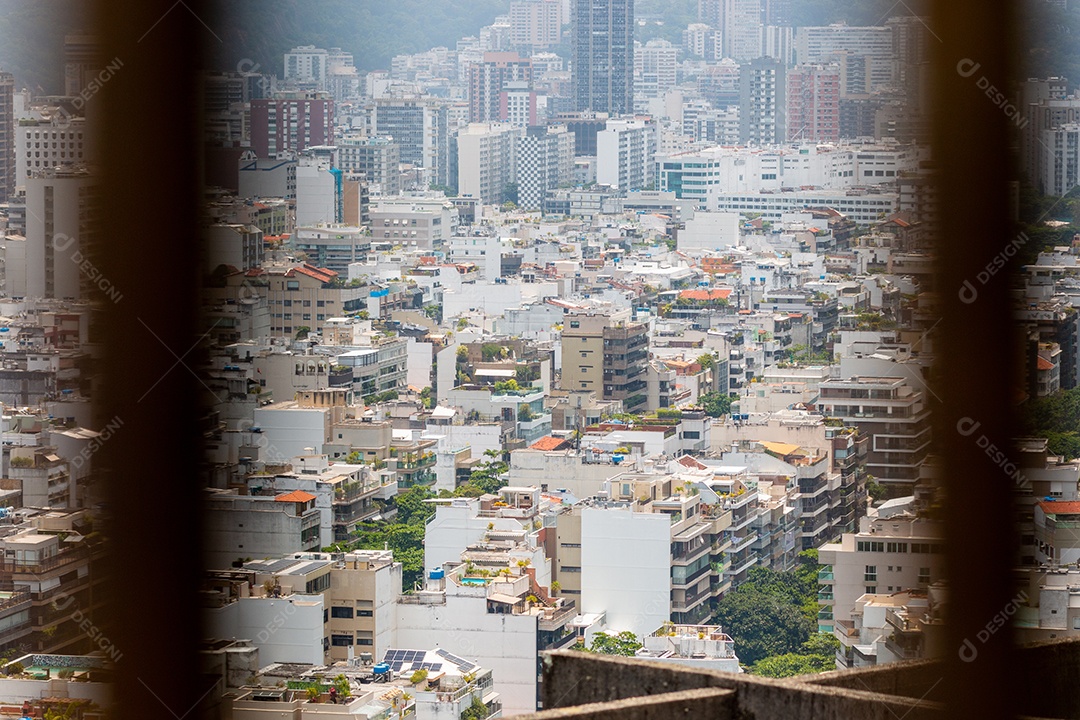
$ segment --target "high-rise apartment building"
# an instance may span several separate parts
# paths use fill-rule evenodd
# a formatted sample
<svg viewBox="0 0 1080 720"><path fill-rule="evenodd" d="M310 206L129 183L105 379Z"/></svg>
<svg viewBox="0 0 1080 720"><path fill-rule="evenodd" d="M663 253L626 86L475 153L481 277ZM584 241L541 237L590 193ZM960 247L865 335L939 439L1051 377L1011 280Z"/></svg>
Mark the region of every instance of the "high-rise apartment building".
<svg viewBox="0 0 1080 720"><path fill-rule="evenodd" d="M526 210L541 209L546 192L572 180L574 167L574 135L562 125L529 127L523 137L518 138L516 154L518 193L517 205Z"/></svg>
<svg viewBox="0 0 1080 720"><path fill-rule="evenodd" d="M641 190L653 184L652 166L655 148L654 135L655 127L650 121L643 119L628 120L609 120L605 129L597 134L597 183L621 190Z"/></svg>
<svg viewBox="0 0 1080 720"><path fill-rule="evenodd" d="M14 101L15 81L12 73L0 72L0 202L7 202L13 195L16 183L16 159L14 109Z"/></svg>
<svg viewBox="0 0 1080 720"><path fill-rule="evenodd" d="M73 118L65 122L24 121L16 127L16 159L15 166L16 172L15 185L24 185L27 177L33 172L45 169L86 163L85 124L83 118Z"/></svg>
<svg viewBox="0 0 1080 720"><path fill-rule="evenodd" d="M866 461L866 471L884 485L895 488L899 493L909 492L920 475L920 469L929 451L931 435L930 414L923 392L911 386L907 380L899 378L855 376L847 379L831 380L821 383L819 405L825 415L842 419L845 425L858 427L860 433L871 436Z"/></svg>
<svg viewBox="0 0 1080 720"><path fill-rule="evenodd" d="M1065 195L1080 182L1080 123L1067 123L1056 127L1042 131L1040 135L1041 142L1038 148L1042 157L1039 163L1041 175L1038 179L1038 185L1042 192L1052 196L1061 197Z"/></svg>
<svg viewBox="0 0 1080 720"><path fill-rule="evenodd" d="M532 70L530 60L512 52L491 52L485 54L482 62L470 65L468 90L470 122L490 122L498 120L500 115L500 95L508 84L516 82L532 83Z"/></svg>
<svg viewBox="0 0 1080 720"><path fill-rule="evenodd" d="M82 32L65 34L63 50L64 76L64 91L67 96L77 96L87 87L93 77L102 70L102 64L100 59L98 42L95 36Z"/></svg>
<svg viewBox="0 0 1080 720"><path fill-rule="evenodd" d="M301 46L292 49L284 55L284 77L286 81L291 81L301 85L309 85L316 90L327 90L327 83L329 59L329 53L326 49L313 46Z"/></svg>
<svg viewBox="0 0 1080 720"><path fill-rule="evenodd" d="M572 70L575 96L575 108L579 111L607 112L613 115L626 114L633 111L634 25L634 0L573 0Z"/></svg>
<svg viewBox="0 0 1080 720"><path fill-rule="evenodd" d="M723 22L723 12L724 4L723 0L698 0L698 21L717 29L721 29Z"/></svg>
<svg viewBox="0 0 1080 720"><path fill-rule="evenodd" d="M365 174L371 191L384 195L396 195L401 193L400 146L391 138L379 136L372 137L350 134L338 141L338 165L344 171Z"/></svg>
<svg viewBox="0 0 1080 720"><path fill-rule="evenodd" d="M830 62L840 62L842 71L848 66L848 73L853 76L843 87L845 94L856 94L869 93L893 84L896 76L894 38L893 28L883 26L850 26L838 24L827 26L799 28L795 35L795 50L797 62L801 64L814 64ZM858 59L844 62L837 58L847 56ZM854 71L856 66L863 68L862 75ZM855 79L859 78L863 81L856 84Z"/></svg>
<svg viewBox="0 0 1080 720"><path fill-rule="evenodd" d="M646 374L648 359L648 325L631 322L617 313L610 315L584 313L566 315L562 332L563 356L561 387L566 390L590 390L598 392L604 400L621 400L627 413L644 410L647 398L646 387Z"/></svg>
<svg viewBox="0 0 1080 720"><path fill-rule="evenodd" d="M721 26L723 55L740 63L750 61L762 56L762 0L724 0L723 26Z"/></svg>
<svg viewBox="0 0 1080 720"><path fill-rule="evenodd" d="M428 98L410 97L406 98L380 98L375 101L370 124L374 134L392 137L400 147L400 163L426 168L429 172L431 181L441 185L451 185L455 181L450 178L450 142L447 105Z"/></svg>
<svg viewBox="0 0 1080 720"><path fill-rule="evenodd" d="M839 70L834 66L810 65L800 65L787 71L786 106L787 140L791 141L808 142L837 142L839 138Z"/></svg>
<svg viewBox="0 0 1080 720"><path fill-rule="evenodd" d="M334 102L326 93L282 92L271 98L256 99L251 102L251 146L258 157L265 157L285 151L298 152L312 146L328 145L332 142Z"/></svg>
<svg viewBox="0 0 1080 720"><path fill-rule="evenodd" d="M655 39L635 48L634 60L635 64L634 73L636 95L652 98L659 97L669 90L675 87L677 80L678 48L666 40Z"/></svg>
<svg viewBox="0 0 1080 720"><path fill-rule="evenodd" d="M501 203L511 198L512 186L516 181L516 167L515 156L518 138L524 135L524 129L506 124L492 123L488 124L472 124L460 131L457 138L458 148L458 190L460 194L480 198L483 204Z"/></svg>
<svg viewBox="0 0 1080 720"><path fill-rule="evenodd" d="M98 285L104 291L115 290L92 266L91 242L95 232L93 206L94 193L93 180L85 169L49 169L34 173L26 181L26 234L25 259L26 297L82 299L90 295L92 285ZM7 267L9 273L15 272L15 268Z"/></svg>
<svg viewBox="0 0 1080 720"><path fill-rule="evenodd" d="M739 141L743 144L776 144L786 140L786 68L780 61L772 58L758 58L740 66Z"/></svg>
<svg viewBox="0 0 1080 720"><path fill-rule="evenodd" d="M524 49L546 49L558 45L561 39L562 19L562 0L512 0L510 7L510 41L512 47Z"/></svg>

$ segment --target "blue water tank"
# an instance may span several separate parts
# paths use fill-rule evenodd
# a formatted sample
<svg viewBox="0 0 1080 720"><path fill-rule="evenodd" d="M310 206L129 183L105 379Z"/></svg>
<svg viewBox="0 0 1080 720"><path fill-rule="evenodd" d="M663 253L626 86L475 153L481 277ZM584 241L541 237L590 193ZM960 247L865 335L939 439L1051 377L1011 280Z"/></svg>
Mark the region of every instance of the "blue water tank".
<svg viewBox="0 0 1080 720"><path fill-rule="evenodd" d="M446 572L441 568L430 570L429 579L436 580L440 580L444 578Z"/></svg>
<svg viewBox="0 0 1080 720"><path fill-rule="evenodd" d="M382 662L374 665L373 668L373 673L377 675L389 674L391 668L389 663Z"/></svg>
<svg viewBox="0 0 1080 720"><path fill-rule="evenodd" d="M612 460L614 464L618 464L622 462L625 456L621 455L612 455Z"/></svg>

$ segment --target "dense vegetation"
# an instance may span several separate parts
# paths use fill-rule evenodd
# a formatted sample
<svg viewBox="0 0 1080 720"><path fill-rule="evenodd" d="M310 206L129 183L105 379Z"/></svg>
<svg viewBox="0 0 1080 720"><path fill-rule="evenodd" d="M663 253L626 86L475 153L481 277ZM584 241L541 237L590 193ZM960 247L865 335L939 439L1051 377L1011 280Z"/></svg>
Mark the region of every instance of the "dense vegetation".
<svg viewBox="0 0 1080 720"><path fill-rule="evenodd" d="M437 494L425 487L415 486L399 494L392 501L398 512L392 521L385 521L364 523L354 532L351 540L335 544L326 550L333 551L348 551L354 549L382 549L386 547L393 551L395 560L403 564L403 587L408 592L424 577L424 542L425 524L429 517L435 513L435 505L424 501L432 498L460 496L477 497L486 493L495 493L506 484L504 477L508 465L488 450L488 459L482 463L472 472L468 481L453 492L443 491Z"/></svg>
<svg viewBox="0 0 1080 720"><path fill-rule="evenodd" d="M754 666L765 659L790 654L808 654L804 646L816 632L818 607L817 598L817 550L800 552L798 566L792 571L780 572L767 568L755 568L750 571L748 579L721 600L716 613L716 620L734 640L737 654L744 665Z"/></svg>
<svg viewBox="0 0 1080 720"><path fill-rule="evenodd" d="M1079 387L1061 391L1051 396L1030 399L1023 407L1021 416L1025 432L1029 435L1048 438L1049 450L1068 459L1080 457L1080 392Z"/></svg>

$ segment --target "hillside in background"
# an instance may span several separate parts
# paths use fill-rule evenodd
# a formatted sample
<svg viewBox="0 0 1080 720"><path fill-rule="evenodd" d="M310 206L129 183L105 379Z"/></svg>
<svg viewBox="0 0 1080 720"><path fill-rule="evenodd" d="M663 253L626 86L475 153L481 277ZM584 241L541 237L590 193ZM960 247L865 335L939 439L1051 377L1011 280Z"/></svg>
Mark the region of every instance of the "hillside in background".
<svg viewBox="0 0 1080 720"><path fill-rule="evenodd" d="M283 52L297 45L337 46L351 51L362 71L387 67L395 54L418 52L437 46L453 47L460 37L477 34L479 29L509 9L509 0L399 0L390 3L373 0L316 0L307 3L290 0L230 0L220 3L219 13L205 21L224 42L218 43L208 36L209 66L219 69L233 69L246 58L245 68L257 64L267 72L281 74ZM64 33L86 27L85 3L78 0L0 0L0 68L14 73L19 84L54 94L61 91L61 50ZM1076 85L1080 80L1080 5L1074 2L1066 12L1044 2L1024 3L1026 34L1017 52L1025 76L1065 75ZM890 10L889 0L793 0L793 16L798 25L816 25L846 20L851 25L881 23ZM638 36L642 41L660 37L679 44L684 25L696 21L697 0L637 0ZM921 4L910 0L906 6L919 11Z"/></svg>

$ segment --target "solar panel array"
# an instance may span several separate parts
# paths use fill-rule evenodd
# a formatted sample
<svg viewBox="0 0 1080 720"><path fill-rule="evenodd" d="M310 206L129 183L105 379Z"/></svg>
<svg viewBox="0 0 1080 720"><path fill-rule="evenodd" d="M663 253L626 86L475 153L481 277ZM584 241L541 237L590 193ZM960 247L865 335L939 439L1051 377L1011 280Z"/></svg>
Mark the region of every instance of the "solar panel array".
<svg viewBox="0 0 1080 720"><path fill-rule="evenodd" d="M478 667L480 667L470 661L463 659L448 652L442 649L438 649L434 652L451 663L452 663L458 668L460 672L465 673L469 672Z"/></svg>
<svg viewBox="0 0 1080 720"><path fill-rule="evenodd" d="M424 662L426 651L416 650L397 650L391 649L386 652L383 662L388 663L395 672L400 672L408 666L408 670L414 671L419 670L427 670L431 672L441 671L442 663L432 663Z"/></svg>

